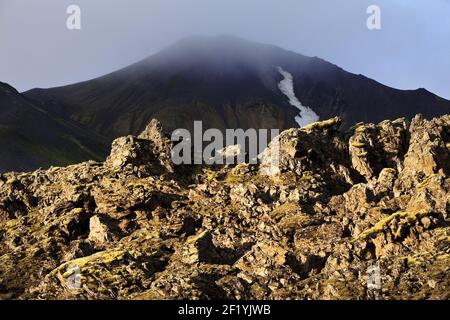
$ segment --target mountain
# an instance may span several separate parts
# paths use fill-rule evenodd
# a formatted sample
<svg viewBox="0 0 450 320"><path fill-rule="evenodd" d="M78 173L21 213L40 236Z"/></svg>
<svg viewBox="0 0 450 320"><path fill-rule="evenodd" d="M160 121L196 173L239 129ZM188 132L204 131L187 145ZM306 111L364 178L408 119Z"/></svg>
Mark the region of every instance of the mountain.
<svg viewBox="0 0 450 320"><path fill-rule="evenodd" d="M19 93L12 87L4 83L0 83L0 144L1 148L0 171L18 171L41 167L48 167L52 165L66 165L89 159L101 159L105 151L106 140L88 129L78 124L65 119L59 118L40 108L23 95Z"/></svg>
<svg viewBox="0 0 450 320"><path fill-rule="evenodd" d="M213 37L193 37L185 39L154 55L126 68L96 79L64 87L28 91L26 95L41 102L44 109L79 122L110 138L141 131L151 118L158 118L168 130L191 127L194 120L203 120L205 127L226 128L277 128L284 129L297 126L295 117L300 111L290 104L288 97L280 90L279 85L284 78L279 68L292 75L295 95L302 104L309 107L322 119L341 116L346 128L359 121L374 122L401 117L411 118L419 112L426 117L438 116L450 112L450 102L422 89L411 91L398 90L385 86L363 76L351 74L336 66L318 58L308 57L273 46L256 43L228 36Z"/></svg>
<svg viewBox="0 0 450 320"><path fill-rule="evenodd" d="M338 131L339 118L283 131L263 153L261 165L240 164L236 166L198 166L196 171L174 167L169 163L171 142L154 120L139 137L122 137L113 142L110 155L104 163L87 162L63 168L0 175L0 299L119 299L196 300L200 299L251 300L323 300L366 299L395 300L449 300L450 228L450 115L428 121L417 115L410 123L404 119L361 125L345 132ZM279 170L268 177L266 167L272 165L273 147L280 152Z"/></svg>
<svg viewBox="0 0 450 320"><path fill-rule="evenodd" d="M60 88L32 90L25 94L29 97L42 102L42 107L53 112L58 112L86 125L100 133L112 138L126 134L140 132L151 118L158 118L169 131L178 128L191 128L194 120L203 120L205 127L226 128L275 127L286 128L295 126L294 117L298 112L287 103L287 99L279 90L277 85L281 77L274 66L272 57L282 52L270 46L261 45L231 38L206 38L196 37L184 40L136 64L103 77L89 81Z"/></svg>
<svg viewBox="0 0 450 320"><path fill-rule="evenodd" d="M302 126L316 120L340 116L343 120L342 128L347 128L358 122L374 122L401 117L411 118L418 113L430 118L450 113L450 102L422 89L407 91L393 89L361 75L355 75L317 57L309 57L274 46L252 42L229 36L213 37L193 37L187 38L133 65L98 78L62 87L30 90L22 95L37 108L51 117L83 129L88 139L76 139L81 142L80 148L73 149L88 157L82 148L93 149L83 141L95 140L94 144L101 143L101 147L95 149L99 156L105 157L108 143L118 136L139 133L152 118L158 118L168 131L178 128L192 129L194 120L203 120L203 128L274 128L283 129ZM51 158L41 162L35 160L34 165L43 166L54 163ZM58 145L49 140L47 147L58 149ZM27 124L23 123L18 127L22 131L27 131ZM80 157L70 157L68 161L77 162ZM49 128L42 128L51 136L52 132ZM25 153L19 160L30 155Z"/></svg>

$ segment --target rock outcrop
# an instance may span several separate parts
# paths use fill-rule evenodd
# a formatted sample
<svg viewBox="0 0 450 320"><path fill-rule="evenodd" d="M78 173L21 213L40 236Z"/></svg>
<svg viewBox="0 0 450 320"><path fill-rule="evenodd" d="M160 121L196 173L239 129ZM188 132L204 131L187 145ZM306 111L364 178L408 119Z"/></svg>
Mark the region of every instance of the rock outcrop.
<svg viewBox="0 0 450 320"><path fill-rule="evenodd" d="M87 162L63 168L53 168L27 173L8 173L0 175L0 299L336 299L450 299L450 176L450 115L428 121L418 116L410 123L403 119L376 124L359 124L345 132L339 131L340 119L334 119L282 132L260 156L261 165L175 167L170 160L171 143L157 121L153 121L139 137L128 136L114 141L111 153L105 163ZM279 156L276 168L272 159L277 151ZM79 283L73 279L75 273L79 274Z"/></svg>

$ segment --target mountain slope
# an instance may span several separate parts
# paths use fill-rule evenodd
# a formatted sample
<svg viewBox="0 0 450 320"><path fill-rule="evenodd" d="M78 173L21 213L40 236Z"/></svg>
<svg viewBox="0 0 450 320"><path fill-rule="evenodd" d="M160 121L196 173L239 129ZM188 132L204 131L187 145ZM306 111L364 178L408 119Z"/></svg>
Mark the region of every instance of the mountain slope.
<svg viewBox="0 0 450 320"><path fill-rule="evenodd" d="M341 115L346 128L359 121L378 121L403 117L411 118L419 112L428 118L450 113L450 102L422 89L411 91L398 90L385 86L363 76L351 74L332 64L317 58L308 57L273 46L260 44L226 36L216 37L194 37L186 39L138 63L100 78L68 86L50 89L36 89L25 93L29 97L40 101L42 108L81 123L110 139L130 133L138 133L151 118L159 118L169 131L179 127L191 129L193 120L203 120L205 127L226 128L278 128L283 129L298 126L295 118L299 111L278 87L284 77L279 68L290 74L294 82L294 91L299 101L305 106L309 107L322 119Z"/></svg>
<svg viewBox="0 0 450 320"><path fill-rule="evenodd" d="M0 164L0 172L13 170L18 171L34 169L40 167L48 167L52 165L66 165L90 159L101 159L105 151L105 139L81 126L66 120L58 119L47 112L39 108L9 85L0 82L0 145L2 149Z"/></svg>

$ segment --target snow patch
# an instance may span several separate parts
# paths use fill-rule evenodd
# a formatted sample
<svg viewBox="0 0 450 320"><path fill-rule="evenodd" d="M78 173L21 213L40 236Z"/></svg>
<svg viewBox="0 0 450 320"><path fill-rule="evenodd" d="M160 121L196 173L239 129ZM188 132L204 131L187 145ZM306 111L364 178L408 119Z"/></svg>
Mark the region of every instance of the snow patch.
<svg viewBox="0 0 450 320"><path fill-rule="evenodd" d="M295 121L299 124L300 128L305 126L311 123L319 121L319 117L311 108L302 105L302 104L295 95L294 88L293 76L288 72L284 70L280 67L278 67L278 71L284 78L278 85L281 92L289 98L289 103L293 106L299 109L300 111L299 115L295 117Z"/></svg>

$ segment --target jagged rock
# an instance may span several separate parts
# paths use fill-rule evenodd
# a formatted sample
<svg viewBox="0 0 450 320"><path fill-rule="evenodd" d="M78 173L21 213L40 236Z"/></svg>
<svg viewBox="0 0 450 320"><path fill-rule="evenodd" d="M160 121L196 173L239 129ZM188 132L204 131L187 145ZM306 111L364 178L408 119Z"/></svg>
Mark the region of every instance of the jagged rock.
<svg viewBox="0 0 450 320"><path fill-rule="evenodd" d="M145 164L151 154L151 152L144 142L132 136L128 136L126 137L121 137L113 141L111 149L111 153L106 161L106 165L110 165L111 167L120 169L124 168L128 164L132 165L136 165Z"/></svg>
<svg viewBox="0 0 450 320"><path fill-rule="evenodd" d="M140 135L139 134L138 138L146 140L152 143L150 147L152 151L157 157L161 165L169 172L174 172L174 167L172 161L171 162L172 143L169 138L165 133L162 124L157 119L153 119Z"/></svg>
<svg viewBox="0 0 450 320"><path fill-rule="evenodd" d="M444 116L440 118L428 121L419 115L412 120L410 128L410 139L409 147L404 159L404 168L400 173L400 175L395 184L394 189L395 194L410 193L414 190L416 186L429 176L437 173L441 170L444 174L449 175L450 151L448 142L450 139L450 116Z"/></svg>
<svg viewBox="0 0 450 320"><path fill-rule="evenodd" d="M129 136L125 137L121 137L113 141L110 154L105 163L108 166L118 169L122 169L128 166L135 167L140 167L142 171L152 170L161 173L165 171L172 173L174 169L171 159L172 144L168 137L164 133L161 123L156 120L152 120L142 133L137 137Z"/></svg>
<svg viewBox="0 0 450 320"><path fill-rule="evenodd" d="M362 124L355 126L354 133L350 138L349 143L349 151L353 168L368 180L373 177L377 177L381 170L385 168L393 168L398 170L402 170L402 163L401 159L404 153L407 140L406 135L408 124L404 118L393 121L386 120L377 125L370 124L366 125Z"/></svg>
<svg viewBox="0 0 450 320"><path fill-rule="evenodd" d="M277 267L282 267L286 262L287 251L281 245L268 241L263 241L255 245L252 250L245 254L241 259L236 262L234 266L241 270L241 274L240 277L248 280L247 276L254 277L269 277L271 270ZM251 280L247 282L253 281Z"/></svg>
<svg viewBox="0 0 450 320"><path fill-rule="evenodd" d="M199 234L191 237L187 239L186 245L184 249L183 258L183 262L190 264L201 262L208 262L219 261L220 257L217 253L215 248L212 242L212 235L208 231L204 231Z"/></svg>
<svg viewBox="0 0 450 320"><path fill-rule="evenodd" d="M340 122L337 118L282 132L261 155L259 165L175 167L170 160L172 147L159 122L153 120L138 137L130 136L115 140L106 163L88 162L63 168L53 168L27 173L8 173L0 175L0 298L43 299L422 299L449 299L449 227L450 197L449 156L450 116L427 121L418 115L410 124L404 119L373 124L359 124L346 132L338 131ZM382 277L382 291L368 285L368 271L379 266ZM81 287L74 289L67 285L75 270L80 273ZM272 162L279 151L279 163Z"/></svg>
<svg viewBox="0 0 450 320"><path fill-rule="evenodd" d="M290 129L282 132L280 135L273 139L266 150L260 154L261 164L259 169L260 175L276 177L288 173L293 173L297 176L301 176L308 172L314 172L323 170L332 171L339 167L340 163L345 162L346 145L338 135L336 130L342 120L338 118L328 120L316 123L300 129ZM339 177L342 179L347 179L350 177Z"/></svg>

